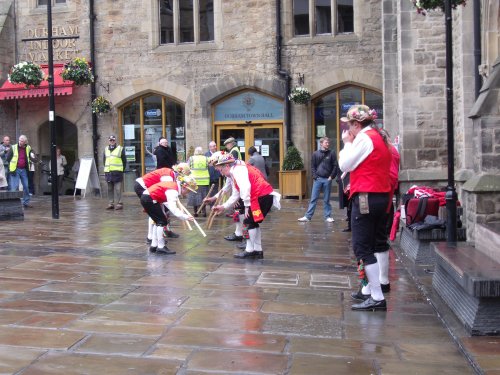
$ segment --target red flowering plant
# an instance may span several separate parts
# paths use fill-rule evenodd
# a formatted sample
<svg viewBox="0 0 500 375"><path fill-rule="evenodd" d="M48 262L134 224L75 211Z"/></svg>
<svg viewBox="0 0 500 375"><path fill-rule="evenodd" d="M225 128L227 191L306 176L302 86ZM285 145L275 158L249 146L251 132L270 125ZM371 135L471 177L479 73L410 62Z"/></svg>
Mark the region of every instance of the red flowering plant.
<svg viewBox="0 0 500 375"><path fill-rule="evenodd" d="M428 10L432 10L441 9L444 13L444 6L445 0L411 0L417 10L417 12L425 16ZM452 9L456 9L459 5L466 6L466 0L450 0L451 2Z"/></svg>

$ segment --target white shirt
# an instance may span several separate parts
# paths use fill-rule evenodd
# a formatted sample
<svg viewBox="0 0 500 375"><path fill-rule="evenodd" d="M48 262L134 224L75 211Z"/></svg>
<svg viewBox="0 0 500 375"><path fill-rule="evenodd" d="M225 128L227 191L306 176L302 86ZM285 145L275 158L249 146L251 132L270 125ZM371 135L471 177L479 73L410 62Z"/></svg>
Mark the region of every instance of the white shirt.
<svg viewBox="0 0 500 375"><path fill-rule="evenodd" d="M232 180L237 184L239 190L233 185L232 194L230 198L223 204L224 209L231 207L236 203L238 199L242 199L245 207L250 207L250 193L251 187L249 179L248 170L244 163L238 163L230 168L230 172Z"/></svg>
<svg viewBox="0 0 500 375"><path fill-rule="evenodd" d="M350 142L346 142L343 149L339 152L339 159L338 161L340 169L344 172L350 172L356 169L359 165L362 162L369 156L374 149L373 143L370 137L365 133L372 128L368 126L364 128L357 134L352 143Z"/></svg>

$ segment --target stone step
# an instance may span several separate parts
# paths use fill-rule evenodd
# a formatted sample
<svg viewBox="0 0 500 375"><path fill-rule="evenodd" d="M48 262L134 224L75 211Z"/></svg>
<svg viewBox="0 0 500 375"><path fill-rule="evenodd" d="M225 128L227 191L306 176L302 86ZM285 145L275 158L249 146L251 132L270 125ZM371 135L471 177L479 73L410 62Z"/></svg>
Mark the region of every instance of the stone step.
<svg viewBox="0 0 500 375"><path fill-rule="evenodd" d="M480 251L489 257L497 262L500 262L500 221L496 221L498 222L494 222L483 224L476 224L475 231L475 237L476 241L475 245L476 249Z"/></svg>

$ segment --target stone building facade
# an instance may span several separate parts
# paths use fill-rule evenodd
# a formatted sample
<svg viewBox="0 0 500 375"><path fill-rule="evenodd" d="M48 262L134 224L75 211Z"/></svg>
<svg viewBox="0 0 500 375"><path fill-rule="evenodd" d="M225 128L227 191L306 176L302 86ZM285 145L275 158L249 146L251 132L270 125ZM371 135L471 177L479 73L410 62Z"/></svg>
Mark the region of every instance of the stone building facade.
<svg viewBox="0 0 500 375"><path fill-rule="evenodd" d="M277 177L287 144L291 141L300 149L307 165L320 137L328 135L339 150L342 125L338 120L351 104L363 102L378 110L379 120L392 136L400 139L402 190L413 183L446 186L447 155L444 18L441 12L431 12L425 17L416 13L411 1L389 0L258 0L246 1L224 0L140 0L135 2L111 1L51 0L53 4L54 34L75 37L55 44L55 63L63 63L76 56L90 58L92 45L89 3L94 3L96 91L114 103L112 112L97 118L96 134L90 109L91 91L89 87L74 87L71 95L56 97L58 141L71 161L86 156L101 155L109 134L116 134L128 150L130 180L152 167L151 151L160 135L168 138L183 160L191 147L206 146L213 138L221 148L225 137L236 136L242 152L252 145L258 145L270 165L273 186L278 187ZM467 222L498 220L498 155L499 149L498 106L485 104L476 111L473 89L474 66L472 32L472 3L453 12L454 44L454 104L456 181L460 197L467 211ZM47 22L45 0L5 0L0 11L0 83L5 83L10 65L26 59L46 64L46 42L23 42L24 38L43 37ZM49 148L46 97L0 100L0 128L3 135L27 134L34 149L47 159ZM484 74L492 77L499 50L498 0L481 0ZM287 76L291 87L304 85L312 93L312 101L306 105L298 105L287 101ZM463 189L472 178L478 174L491 176L496 185L480 195ZM491 104L498 90L491 89L485 95Z"/></svg>

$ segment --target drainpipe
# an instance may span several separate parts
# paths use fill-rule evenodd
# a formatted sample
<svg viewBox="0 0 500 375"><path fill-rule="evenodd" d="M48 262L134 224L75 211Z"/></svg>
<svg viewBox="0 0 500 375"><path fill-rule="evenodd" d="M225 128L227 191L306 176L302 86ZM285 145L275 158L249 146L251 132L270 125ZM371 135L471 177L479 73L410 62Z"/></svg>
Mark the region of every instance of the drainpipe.
<svg viewBox="0 0 500 375"><path fill-rule="evenodd" d="M91 84L91 102L97 97L96 88L97 75L96 72L95 43L95 26L94 22L96 18L94 11L94 0L89 0L90 38L90 57L92 64L92 73L94 77L94 80ZM98 144L99 136L97 131L98 119L97 114L92 113L92 129L93 149L93 153L96 166L98 171L99 165Z"/></svg>
<svg viewBox="0 0 500 375"><path fill-rule="evenodd" d="M289 96L291 89L291 77L288 71L282 68L282 61L281 57L282 45L281 15L281 0L276 0L276 58L277 72L280 77L285 80L285 89L286 93L285 98L285 115L286 137L286 148L292 145L291 134L291 123L292 119L291 112L291 107L290 103Z"/></svg>
<svg viewBox="0 0 500 375"><path fill-rule="evenodd" d="M479 68L481 64L481 27L480 23L481 21L481 17L480 0L474 0L473 5L473 11L474 45L474 66L475 70L474 74L475 82L475 99L477 99L482 85L482 81L481 76L479 73Z"/></svg>

